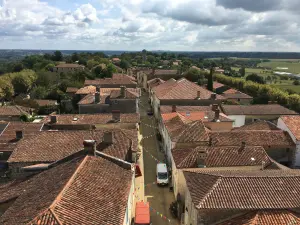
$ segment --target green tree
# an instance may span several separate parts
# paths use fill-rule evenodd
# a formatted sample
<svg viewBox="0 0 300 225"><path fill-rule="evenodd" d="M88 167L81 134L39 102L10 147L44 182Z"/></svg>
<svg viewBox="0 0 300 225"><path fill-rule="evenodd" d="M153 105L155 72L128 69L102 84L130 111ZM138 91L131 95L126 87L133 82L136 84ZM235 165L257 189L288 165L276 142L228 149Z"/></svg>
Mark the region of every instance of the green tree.
<svg viewBox="0 0 300 225"><path fill-rule="evenodd" d="M90 60L88 60L87 62L87 66L90 70L91 69L99 63L93 59Z"/></svg>
<svg viewBox="0 0 300 225"><path fill-rule="evenodd" d="M264 84L265 82L263 78L263 77L260 76L254 73L251 74L246 77L247 82L248 81L252 81L260 84Z"/></svg>
<svg viewBox="0 0 300 225"><path fill-rule="evenodd" d="M239 69L239 72L242 77L246 76L245 75L245 67L243 67Z"/></svg>
<svg viewBox="0 0 300 225"><path fill-rule="evenodd" d="M13 86L16 93L28 93L29 89L30 89L37 78L37 76L35 72L31 70L23 70L23 71L13 74L12 83Z"/></svg>
<svg viewBox="0 0 300 225"><path fill-rule="evenodd" d="M75 62L79 60L79 57L77 53L76 52L72 54L71 58L72 62Z"/></svg>
<svg viewBox="0 0 300 225"><path fill-rule="evenodd" d="M211 67L210 70L210 74L208 75L207 88L208 90L213 91L214 91L213 88L213 67Z"/></svg>
<svg viewBox="0 0 300 225"><path fill-rule="evenodd" d="M300 81L298 80L294 80L293 83L295 85L300 85Z"/></svg>
<svg viewBox="0 0 300 225"><path fill-rule="evenodd" d="M62 61L63 59L63 53L62 55L61 51L55 51L52 58L54 61Z"/></svg>
<svg viewBox="0 0 300 225"><path fill-rule="evenodd" d="M19 72L23 70L24 69L24 65L21 63L16 63L13 68L13 71L11 72Z"/></svg>
<svg viewBox="0 0 300 225"><path fill-rule="evenodd" d="M47 89L43 86L37 86L39 87L34 87L31 91L30 95L32 99L44 99L48 94L48 93Z"/></svg>
<svg viewBox="0 0 300 225"><path fill-rule="evenodd" d="M127 60L123 60L123 58L120 63L120 66L121 68L126 70L127 72L128 68L130 68L130 64Z"/></svg>
<svg viewBox="0 0 300 225"><path fill-rule="evenodd" d="M190 68L185 74L185 77L189 80L193 82L197 82L199 79L200 71L198 69L194 68Z"/></svg>
<svg viewBox="0 0 300 225"><path fill-rule="evenodd" d="M1 78L0 76L0 98L3 99L10 100L14 94L14 89L12 84L11 83L10 79L7 77L2 76Z"/></svg>

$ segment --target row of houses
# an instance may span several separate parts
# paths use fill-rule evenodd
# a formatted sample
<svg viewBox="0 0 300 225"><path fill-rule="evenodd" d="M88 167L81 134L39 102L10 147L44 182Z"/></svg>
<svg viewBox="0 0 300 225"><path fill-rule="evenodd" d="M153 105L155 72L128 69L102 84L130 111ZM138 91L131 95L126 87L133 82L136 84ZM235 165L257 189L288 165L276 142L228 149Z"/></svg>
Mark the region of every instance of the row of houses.
<svg viewBox="0 0 300 225"><path fill-rule="evenodd" d="M228 98L226 91L231 89L226 88L218 93L211 92L183 78L177 80L173 79L165 81L156 78L147 82L147 88L159 131L162 137L161 145L165 152L172 177L172 185L175 197L177 201L178 216L183 224L217 224L221 225L230 224L300 224L299 210L300 202L297 202L299 189L298 183L300 171L294 168L300 167L299 146L299 134L300 117L297 113L275 103L264 105L249 105L251 97L236 99L234 100L245 105L228 105L224 103ZM218 85L214 84L215 91Z"/></svg>

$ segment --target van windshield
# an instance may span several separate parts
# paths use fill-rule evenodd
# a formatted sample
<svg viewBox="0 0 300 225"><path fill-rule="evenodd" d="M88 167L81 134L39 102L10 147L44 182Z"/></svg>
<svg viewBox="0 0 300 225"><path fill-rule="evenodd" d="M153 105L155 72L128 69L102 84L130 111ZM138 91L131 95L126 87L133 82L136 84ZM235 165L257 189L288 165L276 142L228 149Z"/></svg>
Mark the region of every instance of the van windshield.
<svg viewBox="0 0 300 225"><path fill-rule="evenodd" d="M167 179L168 178L168 174L165 172L163 173L158 173L158 178L161 179Z"/></svg>

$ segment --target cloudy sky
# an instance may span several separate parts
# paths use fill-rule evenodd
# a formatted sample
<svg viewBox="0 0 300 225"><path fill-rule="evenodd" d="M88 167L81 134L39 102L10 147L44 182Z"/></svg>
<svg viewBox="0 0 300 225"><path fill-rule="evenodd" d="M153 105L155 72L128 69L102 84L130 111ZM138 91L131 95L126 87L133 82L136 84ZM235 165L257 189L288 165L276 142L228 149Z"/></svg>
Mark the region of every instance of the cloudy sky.
<svg viewBox="0 0 300 225"><path fill-rule="evenodd" d="M206 51L300 51L300 0L39 0L0 0L0 49L56 49L99 50L140 50L144 49L151 50Z"/></svg>

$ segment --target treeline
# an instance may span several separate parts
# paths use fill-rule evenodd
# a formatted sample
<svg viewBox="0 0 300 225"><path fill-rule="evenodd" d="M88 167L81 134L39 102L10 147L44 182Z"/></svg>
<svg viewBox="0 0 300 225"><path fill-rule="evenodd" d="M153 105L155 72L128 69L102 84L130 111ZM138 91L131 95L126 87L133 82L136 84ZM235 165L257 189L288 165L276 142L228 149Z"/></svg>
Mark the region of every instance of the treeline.
<svg viewBox="0 0 300 225"><path fill-rule="evenodd" d="M247 81L243 79L230 77L220 74L214 74L214 79L219 82L229 86L237 89L243 92L248 94L254 98L254 104L266 104L270 101L276 101L280 104L298 112L300 112L300 94L290 94L287 92L272 86L265 84L259 84L252 81Z"/></svg>

